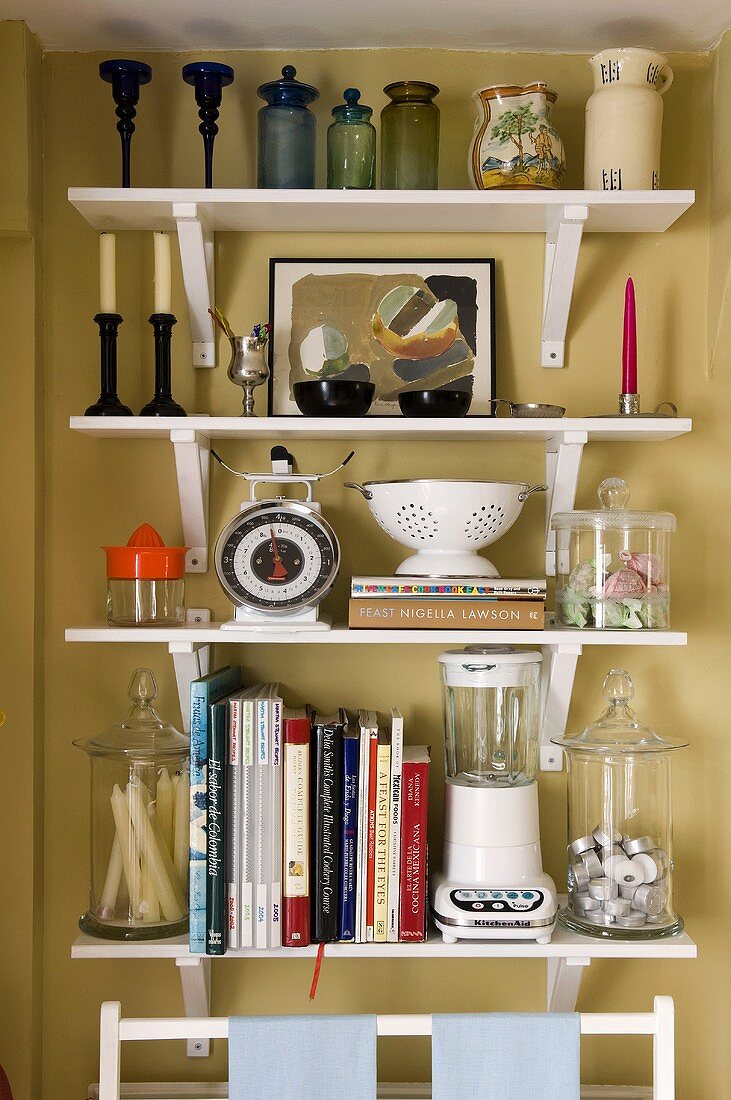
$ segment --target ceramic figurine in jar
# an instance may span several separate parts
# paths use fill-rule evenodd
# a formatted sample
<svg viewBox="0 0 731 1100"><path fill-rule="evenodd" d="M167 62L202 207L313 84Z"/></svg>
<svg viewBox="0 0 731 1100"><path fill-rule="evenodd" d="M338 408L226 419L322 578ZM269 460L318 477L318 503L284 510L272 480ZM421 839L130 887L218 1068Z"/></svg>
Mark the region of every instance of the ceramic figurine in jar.
<svg viewBox="0 0 731 1100"><path fill-rule="evenodd" d="M530 188L555 189L560 187L566 167L563 144L553 124L552 109L558 94L541 81L524 86L498 85L479 89L473 93L478 115L469 155L468 170L472 186L477 189L508 188Z"/></svg>
<svg viewBox="0 0 731 1100"><path fill-rule="evenodd" d="M659 189L661 140L663 109L662 97L673 81L673 72L664 56L651 50L639 48L621 48L602 51L589 60L594 82L594 90L586 105L584 188L608 191Z"/></svg>
<svg viewBox="0 0 731 1100"><path fill-rule="evenodd" d="M375 187L376 132L371 122L372 108L359 102L361 92L355 88L347 88L344 92L344 103L336 106L332 111L334 121L327 130L327 187L331 189L370 189Z"/></svg>
<svg viewBox="0 0 731 1100"><path fill-rule="evenodd" d="M385 86L384 93L392 100L381 112L381 189L436 189L438 185L438 171L440 116L439 108L433 101L439 90L438 86L422 81L398 81Z"/></svg>
<svg viewBox="0 0 731 1100"><path fill-rule="evenodd" d="M635 692L630 675L624 670L610 670L604 681L605 712L578 736L551 739L563 748L567 761L568 791L568 902L559 919L571 930L611 938L642 940L681 932L684 923L675 911L673 900L672 804L671 795L671 754L688 743L662 737L639 720L629 706Z"/></svg>
<svg viewBox="0 0 731 1100"><path fill-rule="evenodd" d="M149 669L137 669L128 688L132 706L128 716L94 738L73 741L91 757L91 871L89 908L79 921L81 930L98 937L125 940L143 940L181 934L187 930L190 812L189 739L158 716L152 705L158 693L154 676Z"/></svg>
<svg viewBox="0 0 731 1100"><path fill-rule="evenodd" d="M598 491L601 509L554 514L551 525L556 534L556 603L557 625L563 627L611 629L668 629L670 624L670 535L677 526L673 513L628 510L629 490L623 479L609 478L602 482Z"/></svg>
<svg viewBox="0 0 731 1100"><path fill-rule="evenodd" d="M296 69L292 66L284 66L281 78L261 85L256 92L266 102L266 106L260 109L258 116L258 149L257 186L261 188L315 188L315 153L316 119L308 107L320 94L316 88L296 80Z"/></svg>

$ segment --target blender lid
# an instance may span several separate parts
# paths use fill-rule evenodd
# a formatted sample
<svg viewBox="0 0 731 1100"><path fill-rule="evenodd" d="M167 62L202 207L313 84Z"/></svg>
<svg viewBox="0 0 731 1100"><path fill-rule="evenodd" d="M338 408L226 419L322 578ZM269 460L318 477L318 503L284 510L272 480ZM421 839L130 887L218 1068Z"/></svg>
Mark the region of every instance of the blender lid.
<svg viewBox="0 0 731 1100"><path fill-rule="evenodd" d="M612 669L606 675L603 686L603 693L608 706L597 721L589 725L578 735L571 737L551 738L551 742L570 752L595 754L620 753L624 752L634 754L669 751L678 748L687 747L688 742L663 737L641 722L629 705L634 693L634 686L630 675L626 670Z"/></svg>
<svg viewBox="0 0 731 1100"><path fill-rule="evenodd" d="M459 650L446 651L439 654L439 662L450 667L468 668L473 665L476 672L493 666L516 665L542 662L542 652L526 650L508 646L471 645Z"/></svg>
<svg viewBox="0 0 731 1100"><path fill-rule="evenodd" d="M676 518L673 513L632 510L627 508L630 492L627 484L622 478L607 478L598 486L598 495L602 508L595 510L576 511L554 514L551 521L552 530L581 529L608 530L623 530L637 528L645 528L669 531L676 530Z"/></svg>
<svg viewBox="0 0 731 1100"><path fill-rule="evenodd" d="M153 760L167 756L180 756L189 753L189 738L170 724L163 721L153 708L152 703L158 694L155 677L151 670L139 667L134 673L130 682L128 693L133 705L126 718L89 739L76 740L72 743L93 756L119 755L137 758L148 757Z"/></svg>

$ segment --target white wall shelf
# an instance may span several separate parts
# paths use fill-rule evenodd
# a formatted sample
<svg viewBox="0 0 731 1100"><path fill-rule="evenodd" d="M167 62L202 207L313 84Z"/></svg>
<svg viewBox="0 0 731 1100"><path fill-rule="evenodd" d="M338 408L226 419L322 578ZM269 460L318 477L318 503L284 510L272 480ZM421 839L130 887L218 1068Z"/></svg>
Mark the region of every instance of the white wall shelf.
<svg viewBox="0 0 731 1100"><path fill-rule="evenodd" d="M98 230L177 230L191 328L193 364L199 367L215 366L214 330L207 310L214 304L214 231L261 232L316 232L541 233L545 235L541 360L543 367L563 367L564 344L580 246L584 232L617 233L664 232L694 203L694 191L599 192L595 191L360 191L231 189L227 190L70 188L68 198L92 227Z"/></svg>
<svg viewBox="0 0 731 1100"><path fill-rule="evenodd" d="M432 958L511 959L546 959L546 1009L552 1012L570 1012L575 1010L583 972L595 959L688 959L697 957L697 947L686 933L653 941L622 942L582 936L558 925L549 944L497 941L444 943L440 934L432 928L426 943L328 944L324 952L330 959L428 959ZM169 959L175 962L181 979L184 1008L187 1016L199 1019L210 1015L211 957L190 954L186 937L135 943L102 940L82 934L74 942L70 953L74 959ZM313 959L317 953L317 945L299 949L282 948L259 951L251 949L230 951L221 959ZM206 1057L209 1052L208 1040L188 1040L188 1054L194 1057Z"/></svg>
<svg viewBox="0 0 731 1100"><path fill-rule="evenodd" d="M186 557L186 572L202 573L208 569L208 511L211 441L219 439L278 442L300 439L339 439L354 441L373 439L479 441L536 441L544 444L547 492L546 503L546 575L555 574L555 539L549 523L554 512L573 509L584 446L587 442L644 442L669 440L690 432L693 423L689 418L661 417L605 417L527 420L469 417L455 419L411 420L401 417L379 417L354 419L289 417L246 418L240 417L211 417L196 415L182 421L177 418L101 418L78 416L70 417L70 429L97 439L168 439L174 447L180 506L185 544L190 547Z"/></svg>

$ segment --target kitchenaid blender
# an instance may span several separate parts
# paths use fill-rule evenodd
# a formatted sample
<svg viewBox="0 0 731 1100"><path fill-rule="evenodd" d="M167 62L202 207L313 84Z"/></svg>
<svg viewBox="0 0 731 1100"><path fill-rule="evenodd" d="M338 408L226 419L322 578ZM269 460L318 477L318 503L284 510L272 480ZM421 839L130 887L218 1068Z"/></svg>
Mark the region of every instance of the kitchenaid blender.
<svg viewBox="0 0 731 1100"><path fill-rule="evenodd" d="M506 647L473 646L440 654L445 732L446 773L443 868L431 881L431 911L446 943L464 939L533 939L540 943L549 943L555 924L558 905L554 882L543 872L540 845L536 774L538 760L541 653Z"/></svg>

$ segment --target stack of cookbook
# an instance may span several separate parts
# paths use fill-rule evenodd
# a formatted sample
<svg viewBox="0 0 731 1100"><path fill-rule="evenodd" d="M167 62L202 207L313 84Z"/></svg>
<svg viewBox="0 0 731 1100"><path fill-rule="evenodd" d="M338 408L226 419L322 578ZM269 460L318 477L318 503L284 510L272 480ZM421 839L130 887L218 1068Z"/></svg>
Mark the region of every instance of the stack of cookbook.
<svg viewBox="0 0 731 1100"><path fill-rule="evenodd" d="M343 709L325 716L308 707L294 711L285 707L276 683L242 687L240 669L224 668L191 684L190 951L215 955L239 948L302 947L314 942L422 941L426 935L429 749L404 745L404 720L395 707L386 719L364 709L352 720Z"/></svg>
<svg viewBox="0 0 731 1100"><path fill-rule="evenodd" d="M546 578L518 579L476 577L468 578L428 578L411 576L371 577L352 577L348 625L352 628L391 629L534 629L539 630L544 628L546 592Z"/></svg>

